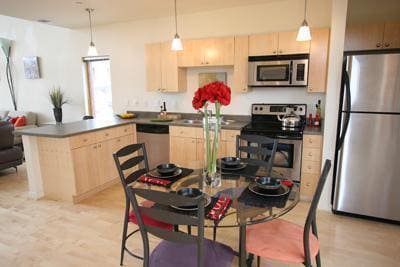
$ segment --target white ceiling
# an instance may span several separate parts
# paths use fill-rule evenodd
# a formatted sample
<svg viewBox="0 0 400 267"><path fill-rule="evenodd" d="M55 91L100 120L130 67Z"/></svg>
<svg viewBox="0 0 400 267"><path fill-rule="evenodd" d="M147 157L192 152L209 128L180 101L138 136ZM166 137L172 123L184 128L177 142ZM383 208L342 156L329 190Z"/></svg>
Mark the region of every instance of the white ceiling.
<svg viewBox="0 0 400 267"><path fill-rule="evenodd" d="M35 21L41 19L50 20L53 25L71 28L88 27L88 16L84 9L90 7L96 9L93 16L95 25L107 24L112 23L135 20L172 16L174 13L174 0L0 0L0 14ZM248 5L283 0L177 0L178 14L193 13L244 5Z"/></svg>

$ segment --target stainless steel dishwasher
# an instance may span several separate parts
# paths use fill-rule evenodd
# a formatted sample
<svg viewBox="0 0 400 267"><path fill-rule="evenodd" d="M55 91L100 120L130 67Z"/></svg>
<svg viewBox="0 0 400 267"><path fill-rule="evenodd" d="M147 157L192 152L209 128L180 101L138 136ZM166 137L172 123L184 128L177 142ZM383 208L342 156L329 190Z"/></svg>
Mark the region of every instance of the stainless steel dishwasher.
<svg viewBox="0 0 400 267"><path fill-rule="evenodd" d="M148 159L150 169L155 168L158 164L165 163L169 162L169 125L145 124L136 124L137 140L138 143L145 143Z"/></svg>

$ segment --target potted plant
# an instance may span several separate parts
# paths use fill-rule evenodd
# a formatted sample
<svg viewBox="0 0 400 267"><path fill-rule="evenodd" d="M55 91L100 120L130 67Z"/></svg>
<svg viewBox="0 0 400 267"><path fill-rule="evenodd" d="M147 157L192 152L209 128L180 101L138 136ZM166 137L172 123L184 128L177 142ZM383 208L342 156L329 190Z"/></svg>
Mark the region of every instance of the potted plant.
<svg viewBox="0 0 400 267"><path fill-rule="evenodd" d="M66 101L64 94L61 90L60 88L53 88L55 89L51 90L49 94L51 102L53 106L53 107L54 116L57 123L62 122L62 106L67 103L67 99Z"/></svg>

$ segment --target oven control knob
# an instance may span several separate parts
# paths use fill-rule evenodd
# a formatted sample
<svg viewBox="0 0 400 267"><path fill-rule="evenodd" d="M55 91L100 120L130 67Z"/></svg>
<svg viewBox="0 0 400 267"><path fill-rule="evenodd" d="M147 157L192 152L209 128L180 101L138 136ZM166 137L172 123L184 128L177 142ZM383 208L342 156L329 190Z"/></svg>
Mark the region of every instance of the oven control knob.
<svg viewBox="0 0 400 267"><path fill-rule="evenodd" d="M258 109L258 107L253 108L257 111Z"/></svg>
<svg viewBox="0 0 400 267"><path fill-rule="evenodd" d="M303 111L303 108L301 107L300 106L299 111Z"/></svg>
<svg viewBox="0 0 400 267"><path fill-rule="evenodd" d="M260 107L260 111L264 110L263 109L263 107Z"/></svg>

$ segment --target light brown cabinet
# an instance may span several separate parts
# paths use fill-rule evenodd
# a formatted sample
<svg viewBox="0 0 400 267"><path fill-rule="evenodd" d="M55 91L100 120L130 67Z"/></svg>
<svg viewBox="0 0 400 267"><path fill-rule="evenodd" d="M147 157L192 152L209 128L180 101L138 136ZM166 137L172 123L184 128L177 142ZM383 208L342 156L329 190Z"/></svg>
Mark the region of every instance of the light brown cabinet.
<svg viewBox="0 0 400 267"><path fill-rule="evenodd" d="M313 196L317 186L320 175L321 168L322 146L322 135L304 135L303 138L302 163L301 174L301 188L300 186L301 194L301 198L304 200L311 200Z"/></svg>
<svg viewBox="0 0 400 267"><path fill-rule="evenodd" d="M118 175L112 154L124 146L134 143L136 139L136 131L134 125L126 125L124 126L118 126L105 129L64 138L53 138L41 137L37 138L38 153L45 197L56 200L63 200L76 203L108 187L118 181Z"/></svg>
<svg viewBox="0 0 400 267"><path fill-rule="evenodd" d="M378 23L362 25L349 25L346 27L345 44L345 51L360 51L364 50L385 49L389 49L400 48L400 22L387 22L385 23Z"/></svg>
<svg viewBox="0 0 400 267"><path fill-rule="evenodd" d="M310 44L309 61L309 68L308 85L307 89L309 93L320 92L326 92L327 78L328 63L329 49L329 42L330 30L327 28L323 28L321 29L312 29L311 33L312 35L312 39Z"/></svg>
<svg viewBox="0 0 400 267"><path fill-rule="evenodd" d="M151 44L147 44L145 45L146 67L146 87L148 91L158 91L161 87L162 89L161 74L161 43L153 43Z"/></svg>
<svg viewBox="0 0 400 267"><path fill-rule="evenodd" d="M183 42L184 50L178 53L178 67L190 67L213 66L230 66L234 64L234 37L224 37L222 38L212 38L193 40L186 40Z"/></svg>
<svg viewBox="0 0 400 267"><path fill-rule="evenodd" d="M249 55L252 56L274 55L278 54L278 33L269 33L265 34L249 35Z"/></svg>
<svg viewBox="0 0 400 267"><path fill-rule="evenodd" d="M252 56L272 55L285 54L296 54L309 53L310 45L310 41L300 42L296 41L297 33L296 31L290 31L288 32L270 33L266 34L250 35L249 40L249 55Z"/></svg>
<svg viewBox="0 0 400 267"><path fill-rule="evenodd" d="M186 77L186 69L178 68L178 55L176 51L171 51L169 42L163 42L165 43L146 44L145 52L146 54L146 82L147 80L146 89L149 91L172 92L180 92L185 91L187 86Z"/></svg>
<svg viewBox="0 0 400 267"><path fill-rule="evenodd" d="M233 88L237 92L243 93L248 92L248 67L249 45L249 36L236 36L235 39L234 61Z"/></svg>
<svg viewBox="0 0 400 267"><path fill-rule="evenodd" d="M203 167L204 149L203 133L202 128L196 127L188 127L170 126L170 161L180 166L192 168L199 168ZM221 130L221 135L218 153L219 158L227 156L235 156L236 152L236 144L232 139L236 140L236 135L240 134L240 131L234 130Z"/></svg>

